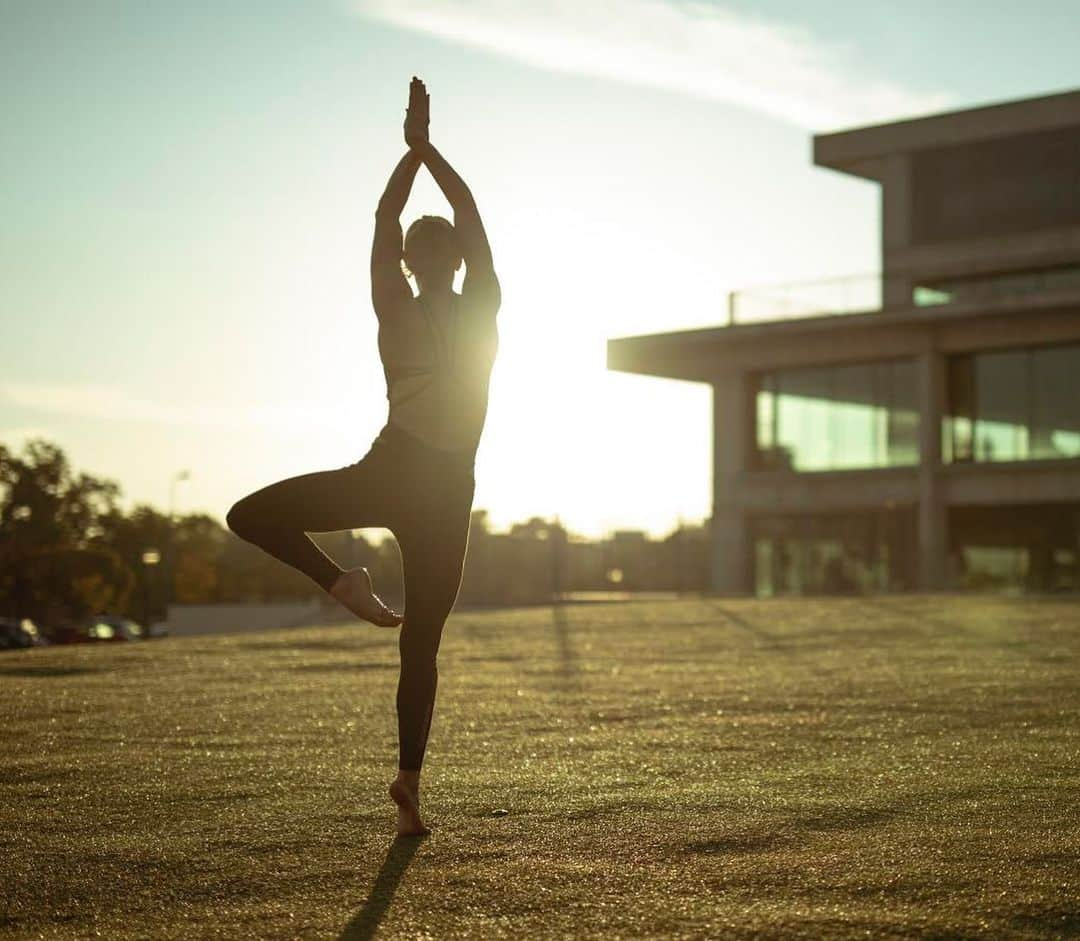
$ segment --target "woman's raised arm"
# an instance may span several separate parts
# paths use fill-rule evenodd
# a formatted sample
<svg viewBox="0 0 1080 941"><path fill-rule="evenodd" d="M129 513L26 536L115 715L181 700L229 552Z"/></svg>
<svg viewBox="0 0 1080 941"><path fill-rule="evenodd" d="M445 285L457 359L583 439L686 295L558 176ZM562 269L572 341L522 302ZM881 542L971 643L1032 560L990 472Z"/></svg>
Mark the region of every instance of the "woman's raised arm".
<svg viewBox="0 0 1080 941"><path fill-rule="evenodd" d="M375 228L371 258L371 279L372 301L376 316L380 319L398 309L413 296L401 267L403 237L400 221L400 216L408 199L415 176L421 164L420 158L411 148L400 160L391 175L375 212Z"/></svg>
<svg viewBox="0 0 1080 941"><path fill-rule="evenodd" d="M410 114L406 121L405 136L411 152L417 154L427 168L454 211L454 227L457 232L466 266L466 276L462 293L483 298L497 310L501 299L498 281L494 271L491 250L477 206L470 190L464 181L428 138L429 97L423 82L414 77L410 87Z"/></svg>
<svg viewBox="0 0 1080 941"><path fill-rule="evenodd" d="M454 225L460 240L463 254L470 273L479 275L491 273L493 265L490 247L479 212L471 192L463 180L430 141L417 142L412 149L419 154L454 211Z"/></svg>

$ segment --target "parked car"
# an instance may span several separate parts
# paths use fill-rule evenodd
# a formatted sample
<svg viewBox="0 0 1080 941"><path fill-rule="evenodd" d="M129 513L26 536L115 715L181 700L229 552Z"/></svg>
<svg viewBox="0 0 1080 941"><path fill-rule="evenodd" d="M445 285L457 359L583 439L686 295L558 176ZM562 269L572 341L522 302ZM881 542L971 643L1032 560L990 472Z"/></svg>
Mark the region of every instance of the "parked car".
<svg viewBox="0 0 1080 941"><path fill-rule="evenodd" d="M47 643L34 622L29 619L19 619L7 617L0 617L0 649L22 649L42 645Z"/></svg>
<svg viewBox="0 0 1080 941"><path fill-rule="evenodd" d="M99 615L86 619L81 626L82 632L89 641L132 641L145 639L147 635L146 631L142 625L130 618L112 615Z"/></svg>
<svg viewBox="0 0 1080 941"><path fill-rule="evenodd" d="M84 624L64 622L51 625L49 629L49 641L54 644L64 644L87 643L95 639L87 636Z"/></svg>

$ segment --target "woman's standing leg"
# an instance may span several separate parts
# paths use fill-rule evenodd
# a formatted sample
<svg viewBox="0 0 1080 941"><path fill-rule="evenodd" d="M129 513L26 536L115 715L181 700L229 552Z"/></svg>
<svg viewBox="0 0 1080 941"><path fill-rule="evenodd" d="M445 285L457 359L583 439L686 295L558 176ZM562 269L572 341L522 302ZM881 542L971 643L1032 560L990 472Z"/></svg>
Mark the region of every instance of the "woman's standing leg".
<svg viewBox="0 0 1080 941"><path fill-rule="evenodd" d="M466 484L467 500L460 495L450 503L428 509L422 522L404 528L397 534L403 560L405 593L405 614L399 638L401 666L396 702L399 734L399 775L390 792L399 806L399 833L420 833L426 830L419 816L419 778L429 734L438 680L437 656L445 623L459 592L467 549L473 484Z"/></svg>

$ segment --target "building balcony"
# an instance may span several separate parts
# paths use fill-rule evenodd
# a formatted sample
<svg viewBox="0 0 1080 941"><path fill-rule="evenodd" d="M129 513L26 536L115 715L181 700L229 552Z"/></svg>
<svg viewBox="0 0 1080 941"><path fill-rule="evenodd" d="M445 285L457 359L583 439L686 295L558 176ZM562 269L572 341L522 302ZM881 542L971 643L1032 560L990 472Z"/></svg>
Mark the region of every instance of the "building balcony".
<svg viewBox="0 0 1080 941"><path fill-rule="evenodd" d="M715 384L722 375L805 365L870 361L923 354L932 335L934 348L943 356L972 350L1074 342L1080 337L1080 263L1051 269L914 282L909 274L889 273L747 289L730 294L727 320L714 326L611 338L607 342L607 368L619 371Z"/></svg>

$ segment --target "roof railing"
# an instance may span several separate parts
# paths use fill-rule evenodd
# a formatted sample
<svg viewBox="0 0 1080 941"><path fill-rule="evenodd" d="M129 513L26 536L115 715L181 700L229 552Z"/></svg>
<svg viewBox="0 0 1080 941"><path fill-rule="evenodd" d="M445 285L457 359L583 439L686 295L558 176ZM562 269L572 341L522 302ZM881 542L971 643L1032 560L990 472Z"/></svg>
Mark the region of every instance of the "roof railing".
<svg viewBox="0 0 1080 941"><path fill-rule="evenodd" d="M879 312L889 310L984 302L1048 291L1080 290L1080 261L1074 264L1030 271L1009 272L936 280L913 277L909 271L846 276L809 282L798 282L736 290L728 294L728 325L807 317Z"/></svg>

